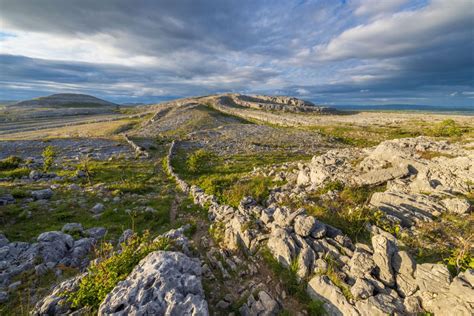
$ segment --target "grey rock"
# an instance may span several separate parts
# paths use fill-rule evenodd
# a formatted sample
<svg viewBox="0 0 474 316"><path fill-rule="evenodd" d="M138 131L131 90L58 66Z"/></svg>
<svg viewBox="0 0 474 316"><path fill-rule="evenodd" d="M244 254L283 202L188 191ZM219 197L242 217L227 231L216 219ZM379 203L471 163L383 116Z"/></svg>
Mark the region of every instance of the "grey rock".
<svg viewBox="0 0 474 316"><path fill-rule="evenodd" d="M125 242L130 238L132 237L134 233L133 232L131 229L128 229L124 231L119 238L118 243L119 244L121 244Z"/></svg>
<svg viewBox="0 0 474 316"><path fill-rule="evenodd" d="M0 291L0 303L4 303L8 301L9 296L7 292L5 291Z"/></svg>
<svg viewBox="0 0 474 316"><path fill-rule="evenodd" d="M305 215L300 215L295 218L294 222L294 226L295 232L299 235L303 237L305 237L309 236L312 232L316 224L316 220L314 217Z"/></svg>
<svg viewBox="0 0 474 316"><path fill-rule="evenodd" d="M451 281L451 276L446 266L441 264L434 264L426 263L424 264L418 264L415 271L415 279L420 291L424 291L436 293L448 292Z"/></svg>
<svg viewBox="0 0 474 316"><path fill-rule="evenodd" d="M75 291L78 289L80 282L85 275L86 274L81 274L65 281L54 287L51 293L39 301L35 306L31 313L33 316L54 315L68 315L72 313L71 307L71 303L67 301L64 293Z"/></svg>
<svg viewBox="0 0 474 316"><path fill-rule="evenodd" d="M407 165L398 166L382 169L377 169L361 175L355 178L355 182L359 185L376 185L384 183L390 180L401 178L409 175L410 173Z"/></svg>
<svg viewBox="0 0 474 316"><path fill-rule="evenodd" d="M281 229L275 229L272 233L268 241L267 245L270 251L273 255L281 264L287 268L291 266L292 260L294 260L298 254L299 248L289 234L285 230Z"/></svg>
<svg viewBox="0 0 474 316"><path fill-rule="evenodd" d="M381 281L387 286L392 287L395 285L395 279L393 270L392 265L392 259L393 255L397 252L397 248L394 242L390 240L385 236L380 234L381 235L374 235L372 238L372 246L374 250L373 259L375 263L378 268L378 276Z"/></svg>
<svg viewBox="0 0 474 316"><path fill-rule="evenodd" d="M107 231L107 229L103 227L92 227L94 228L90 228L84 231L84 235L95 239L97 240L102 238L106 235Z"/></svg>
<svg viewBox="0 0 474 316"><path fill-rule="evenodd" d="M366 279L362 278L358 278L355 283L351 288L351 292L354 297L356 300L361 299L366 299L374 294L374 289L375 289L372 283L368 282Z"/></svg>
<svg viewBox="0 0 474 316"><path fill-rule="evenodd" d="M105 210L105 206L101 203L97 203L91 210L91 212L95 214L99 214L103 212Z"/></svg>
<svg viewBox="0 0 474 316"><path fill-rule="evenodd" d="M415 263L406 251L400 251L395 253L392 259L392 266L396 275L396 279L397 289L400 294L404 297L410 296L417 291L417 285L414 276L415 267Z"/></svg>
<svg viewBox="0 0 474 316"><path fill-rule="evenodd" d="M131 314L150 315L208 315L208 309L201 283L201 266L198 260L192 259L181 253L176 252L156 251L148 255L137 265L126 279L118 284L107 296L99 307L98 315L127 315Z"/></svg>
<svg viewBox="0 0 474 316"><path fill-rule="evenodd" d="M52 190L48 188L49 189L37 190L31 192L31 196L36 200L45 200L49 199L53 196L53 192Z"/></svg>
<svg viewBox="0 0 474 316"><path fill-rule="evenodd" d="M359 314L357 311L347 300L340 289L331 282L327 276L323 275L321 276L319 275L312 278L308 283L307 292L310 297L315 300L320 300L325 302L324 307L330 315L338 315L342 316L351 315L358 316Z"/></svg>
<svg viewBox="0 0 474 316"><path fill-rule="evenodd" d="M315 260L315 256L316 258L315 252L309 247L306 247L302 248L298 256L298 267L297 274L300 278L304 279L304 278L308 277L313 270L313 263Z"/></svg>
<svg viewBox="0 0 474 316"><path fill-rule="evenodd" d="M71 234L72 233L81 233L83 232L83 228L82 224L78 223L68 223L64 225L61 230L62 232Z"/></svg>
<svg viewBox="0 0 474 316"><path fill-rule="evenodd" d="M39 247L40 254L46 263L51 262L58 262L65 257L67 253L71 250L74 244L74 239L69 235L61 232L55 231L50 232L46 232L39 235L37 239Z"/></svg>
<svg viewBox="0 0 474 316"><path fill-rule="evenodd" d="M389 215L393 216L399 219L403 225L408 227L418 223L427 222L432 221L434 217L439 216L445 209L445 207L432 198L423 194L411 194L400 192L377 192L372 195L370 203L373 206L385 212Z"/></svg>
<svg viewBox="0 0 474 316"><path fill-rule="evenodd" d="M5 206L3 205L11 204L15 203L16 200L15 199L11 194L5 194L0 196L0 206Z"/></svg>
<svg viewBox="0 0 474 316"><path fill-rule="evenodd" d="M374 316L397 315L402 315L406 314L405 309L402 302L398 298L385 294L379 294L370 297L366 300L361 300L356 302L356 307L359 312L361 316Z"/></svg>
<svg viewBox="0 0 474 316"><path fill-rule="evenodd" d="M0 248L1 248L9 244L9 240L5 237L5 235L0 233Z"/></svg>
<svg viewBox="0 0 474 316"><path fill-rule="evenodd" d="M29 178L33 180L37 180L43 176L43 173L38 170L32 170L29 174Z"/></svg>
<svg viewBox="0 0 474 316"><path fill-rule="evenodd" d="M449 212L459 214L465 214L469 212L471 208L471 206L467 200L458 198L450 198L452 199L448 199L442 200L442 203L446 208Z"/></svg>
<svg viewBox="0 0 474 316"><path fill-rule="evenodd" d="M349 264L351 275L355 277L361 278L365 276L370 275L374 269L375 269L376 265L370 253L362 249L356 249L351 259Z"/></svg>

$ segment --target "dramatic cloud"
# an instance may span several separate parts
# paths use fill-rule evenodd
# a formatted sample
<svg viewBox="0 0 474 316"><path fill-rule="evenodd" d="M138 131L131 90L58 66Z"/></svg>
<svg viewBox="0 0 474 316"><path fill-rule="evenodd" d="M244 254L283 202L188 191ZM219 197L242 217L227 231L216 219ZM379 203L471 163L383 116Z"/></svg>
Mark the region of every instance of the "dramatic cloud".
<svg viewBox="0 0 474 316"><path fill-rule="evenodd" d="M455 104L471 104L472 94L463 94L474 89L474 63L473 50L474 8L471 0L432 1L414 0L373 1L369 0L345 1L324 0L306 1L200 1L194 0L182 1L74 0L68 1L58 0L30 1L0 0L0 83L0 99L26 98L56 92L68 91L90 93L116 101L156 101L173 97L206 94L228 91L272 94L287 93L326 103L368 103L393 102L437 104L444 102Z"/></svg>

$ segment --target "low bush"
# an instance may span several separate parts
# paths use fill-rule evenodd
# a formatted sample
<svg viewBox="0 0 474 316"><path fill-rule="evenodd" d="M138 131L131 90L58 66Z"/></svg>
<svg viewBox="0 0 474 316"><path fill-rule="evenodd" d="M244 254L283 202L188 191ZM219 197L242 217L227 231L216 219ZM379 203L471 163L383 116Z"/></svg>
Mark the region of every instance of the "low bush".
<svg viewBox="0 0 474 316"><path fill-rule="evenodd" d="M81 280L78 291L66 293L69 302L71 302L73 307L76 308L87 306L94 308L98 308L100 304L106 296L119 282L125 279L139 262L151 252L159 250L165 250L169 249L171 245L170 240L163 238L153 241L149 233L145 232L142 236L135 234L127 241L121 244L122 250L120 253L114 251L113 246L109 243L104 243L97 252L98 260L89 267L86 276Z"/></svg>
<svg viewBox="0 0 474 316"><path fill-rule="evenodd" d="M10 156L6 158L1 160L0 161L0 170L9 170L18 168L21 163L22 163L22 159L16 156Z"/></svg>
<svg viewBox="0 0 474 316"><path fill-rule="evenodd" d="M435 126L432 131L433 136L442 137L458 137L463 135L466 131L466 129L465 129L460 126L452 119L447 119L436 125Z"/></svg>

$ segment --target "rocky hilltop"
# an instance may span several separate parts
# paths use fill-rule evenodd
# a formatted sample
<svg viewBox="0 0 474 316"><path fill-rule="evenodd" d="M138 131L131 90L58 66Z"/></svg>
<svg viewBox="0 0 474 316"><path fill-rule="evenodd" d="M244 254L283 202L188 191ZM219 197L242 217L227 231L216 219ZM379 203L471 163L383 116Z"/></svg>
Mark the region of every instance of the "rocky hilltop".
<svg viewBox="0 0 474 316"><path fill-rule="evenodd" d="M142 108L133 121L109 137L38 139L0 142L0 314L65 315L274 315L471 315L474 308L473 210L474 196L474 117L390 113L354 113L342 115L296 98L224 94L194 98L188 98ZM79 122L79 129L90 129L91 124Z"/></svg>
<svg viewBox="0 0 474 316"><path fill-rule="evenodd" d="M308 101L286 96L267 96L259 95L251 96L236 94L229 94L224 96L226 96L229 103L235 106L247 107L249 108L268 111L272 111L295 112L295 113L304 112L331 113L335 113L335 110L331 108L323 106L318 106Z"/></svg>

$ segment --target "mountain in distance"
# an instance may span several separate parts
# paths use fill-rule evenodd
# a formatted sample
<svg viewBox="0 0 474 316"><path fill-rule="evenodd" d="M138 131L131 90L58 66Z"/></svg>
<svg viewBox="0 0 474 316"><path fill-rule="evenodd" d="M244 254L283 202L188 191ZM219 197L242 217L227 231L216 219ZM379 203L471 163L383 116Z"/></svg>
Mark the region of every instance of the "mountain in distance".
<svg viewBox="0 0 474 316"><path fill-rule="evenodd" d="M89 95L81 94L65 93L60 94L55 94L47 96L24 101L13 104L6 106L9 108L116 108L120 105Z"/></svg>

